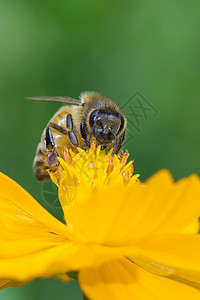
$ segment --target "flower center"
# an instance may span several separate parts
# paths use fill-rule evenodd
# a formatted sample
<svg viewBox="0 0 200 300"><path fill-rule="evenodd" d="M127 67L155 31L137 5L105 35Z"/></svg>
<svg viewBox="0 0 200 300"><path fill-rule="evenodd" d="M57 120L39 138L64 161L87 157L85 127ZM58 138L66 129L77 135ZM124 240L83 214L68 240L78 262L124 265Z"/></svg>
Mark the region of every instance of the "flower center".
<svg viewBox="0 0 200 300"><path fill-rule="evenodd" d="M112 149L106 154L105 150L101 150L100 146L97 147L94 138L90 148L86 151L81 148L78 148L73 151L72 149L63 148L63 158L58 158L60 163L59 167L54 173L50 173L51 178L58 187L59 189L59 198L67 195L67 203L70 203L77 199L77 194L80 189L82 193L82 196L78 198L83 198L84 193L85 196L95 190L102 190L105 186L126 185L131 185L139 182L139 174L133 175L134 170L133 165L133 161L127 162L129 155L127 149L123 155L112 155Z"/></svg>

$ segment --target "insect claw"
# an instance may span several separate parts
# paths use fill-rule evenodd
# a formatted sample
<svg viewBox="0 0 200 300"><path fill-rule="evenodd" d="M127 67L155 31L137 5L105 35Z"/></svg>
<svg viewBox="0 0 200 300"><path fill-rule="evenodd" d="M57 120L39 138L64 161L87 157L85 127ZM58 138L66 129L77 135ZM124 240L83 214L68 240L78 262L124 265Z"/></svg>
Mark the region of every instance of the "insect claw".
<svg viewBox="0 0 200 300"><path fill-rule="evenodd" d="M48 154L48 162L50 167L53 171L56 170L59 165L59 161L58 161L57 157L59 157L58 153L55 151L52 152Z"/></svg>

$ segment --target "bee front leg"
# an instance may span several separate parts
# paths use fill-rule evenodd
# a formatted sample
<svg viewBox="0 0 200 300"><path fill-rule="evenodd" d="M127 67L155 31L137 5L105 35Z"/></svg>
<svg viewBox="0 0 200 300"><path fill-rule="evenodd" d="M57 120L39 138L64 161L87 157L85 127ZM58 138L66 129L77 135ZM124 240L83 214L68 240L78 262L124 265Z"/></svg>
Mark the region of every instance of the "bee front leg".
<svg viewBox="0 0 200 300"><path fill-rule="evenodd" d="M113 148L112 155L113 156L114 156L116 147L117 145L117 137L116 137Z"/></svg>
<svg viewBox="0 0 200 300"><path fill-rule="evenodd" d="M125 131L121 136L119 140L118 146L116 150L116 154L118 154L120 151L125 138Z"/></svg>
<svg viewBox="0 0 200 300"><path fill-rule="evenodd" d="M69 128L65 128L58 125L54 123L50 122L49 124L49 128L50 127L56 130L62 134L67 135L68 135L71 142L73 146L78 146L78 139L74 132ZM68 121L68 117L67 115L67 119ZM53 141L53 136L52 139Z"/></svg>
<svg viewBox="0 0 200 300"><path fill-rule="evenodd" d="M80 125L80 129L81 135L87 146L88 142L87 139L86 126L85 122L82 122Z"/></svg>
<svg viewBox="0 0 200 300"><path fill-rule="evenodd" d="M72 115L70 114L68 114L66 120L66 124L67 130L69 137L70 140L73 146L78 146L78 139L74 132L73 131L73 124Z"/></svg>
<svg viewBox="0 0 200 300"><path fill-rule="evenodd" d="M57 158L58 156L58 152L57 154L55 144L54 142L52 133L51 129L50 124L49 124L46 130L46 133L44 143L44 147L45 151L49 152L48 155L48 161L49 165L52 170L56 170L59 164L59 162Z"/></svg>
<svg viewBox="0 0 200 300"><path fill-rule="evenodd" d="M123 143L124 141L125 136L125 132L123 133L119 139L118 141L118 139L114 132L112 130L111 132L115 138L114 144L113 146L112 157L115 153L117 155L120 151Z"/></svg>
<svg viewBox="0 0 200 300"><path fill-rule="evenodd" d="M112 130L110 131L114 137L115 138L113 147L112 156L114 156L116 147L117 145L117 140L118 140L116 135Z"/></svg>
<svg viewBox="0 0 200 300"><path fill-rule="evenodd" d="M62 127L57 124L50 122L48 126L47 126L45 139L44 142L44 147L45 151L49 152L48 157L48 162L50 166L53 170L57 169L59 162L57 158L59 156L57 152L56 151L56 147L54 142L52 133L51 128L52 128L65 135L68 135L71 142L73 146L77 146L78 144L78 140L74 132L72 131L73 127L72 119L71 115L67 115L66 123L67 127L67 128Z"/></svg>
<svg viewBox="0 0 200 300"><path fill-rule="evenodd" d="M88 139L87 140L86 126L85 122L82 122L80 125L80 129L81 135L85 142L87 146L90 146L90 142L93 134L96 123L96 121L94 124L92 128Z"/></svg>

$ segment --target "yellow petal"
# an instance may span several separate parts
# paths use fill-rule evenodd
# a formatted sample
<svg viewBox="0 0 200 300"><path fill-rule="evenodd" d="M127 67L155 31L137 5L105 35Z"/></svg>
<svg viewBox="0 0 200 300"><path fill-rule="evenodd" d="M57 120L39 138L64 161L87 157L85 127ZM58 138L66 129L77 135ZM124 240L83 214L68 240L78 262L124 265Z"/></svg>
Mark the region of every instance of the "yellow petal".
<svg viewBox="0 0 200 300"><path fill-rule="evenodd" d="M62 281L64 282L68 282L72 279L65 273L61 274L58 274L56 277Z"/></svg>
<svg viewBox="0 0 200 300"><path fill-rule="evenodd" d="M53 237L52 231L55 235L54 236L58 235L64 238L68 238L71 234L69 228L55 218L49 213L28 193L24 189L11 179L4 174L0 173L0 239L15 239L26 238L30 237L30 233L32 238L47 237Z"/></svg>
<svg viewBox="0 0 200 300"><path fill-rule="evenodd" d="M197 220L195 220L191 223L185 228L181 231L184 233L194 234L199 233L200 227L200 223L198 218Z"/></svg>
<svg viewBox="0 0 200 300"><path fill-rule="evenodd" d="M105 151L101 151L101 146L95 147L92 146L87 152L82 149L78 148L75 154L71 149L69 152L67 148L63 148L63 159L59 158L60 165L56 172L49 175L53 181L59 188L59 199L65 216L66 212L69 208L69 204L76 202L80 203L86 199L87 200L89 195L95 190L101 190L106 186L113 186L120 187L126 185L132 185L138 182L139 174L132 175L134 170L133 169L132 160L126 165L129 154L127 149L120 159L120 155L116 155L112 156L112 149L106 155Z"/></svg>
<svg viewBox="0 0 200 300"><path fill-rule="evenodd" d="M10 278L20 282L31 281L38 277L54 277L59 274L65 273L67 270L71 269L71 264L70 259L74 259L74 255L78 249L74 247L69 243L65 244L45 249L26 255L19 256L15 258L4 259L0 259L0 266L1 264L0 273L0 278Z"/></svg>
<svg viewBox="0 0 200 300"><path fill-rule="evenodd" d="M22 188L8 177L0 173L0 266L1 287L12 286L15 284L26 284L27 281L31 281L36 277L37 273L36 269L38 268L38 274L42 274L42 267L44 267L45 262L38 267L39 261L37 261L37 257L43 256L47 253L51 253L61 245L68 243L67 237L71 234L65 225L58 221L52 216L41 206ZM31 257L34 261L31 267Z"/></svg>
<svg viewBox="0 0 200 300"><path fill-rule="evenodd" d="M118 189L115 187L110 187L101 191L93 192L88 201L83 201L83 203L74 203L65 213L67 224L72 227L73 231L80 234L86 240L100 243L104 243L108 245L122 245L126 243L132 243L136 240L154 232L162 233L179 232L194 220L198 218L200 210L200 181L198 177L193 175L174 184L168 171L164 170L159 172L144 184L136 184L133 186L122 186Z"/></svg>
<svg viewBox="0 0 200 300"><path fill-rule="evenodd" d="M24 255L18 256L11 258L4 253L4 257L0 259L0 278L9 278L18 282L30 281L38 277L43 277L43 278L59 276L61 274L72 271L77 271L83 268L87 268L96 265L100 265L106 261L112 260L116 258L122 257L122 255L126 249L118 247L116 248L107 247L102 245L84 244L73 242L64 242L48 248L42 248L37 251ZM136 255L133 249L132 251L133 255ZM17 249L17 254L21 251ZM11 249L9 253L13 253Z"/></svg>
<svg viewBox="0 0 200 300"><path fill-rule="evenodd" d="M88 240L86 245L76 242L69 242L66 238L69 234L69 229L65 230L66 226L55 219L47 212L24 190L5 175L1 174L0 181L2 184L0 188L0 278L6 279L1 286L11 285L11 282L20 282L21 285L25 282L34 280L37 277L47 277L58 276L72 270L78 270L93 265L97 265L116 257L121 257L124 252L124 248L111 248L101 245L90 244ZM131 253L136 254L132 250Z"/></svg>
<svg viewBox="0 0 200 300"><path fill-rule="evenodd" d="M138 242L138 252L141 253L137 256L131 259L137 264L149 271L162 276L169 276L183 281L188 284L196 287L200 287L200 235L183 234L164 235L160 235L152 236L142 242L143 241Z"/></svg>
<svg viewBox="0 0 200 300"><path fill-rule="evenodd" d="M13 280L7 279L0 279L0 290L1 290L7 287L17 287L28 284L30 282L18 282Z"/></svg>
<svg viewBox="0 0 200 300"><path fill-rule="evenodd" d="M194 288L178 282L164 277L157 276L144 270L126 259L123 259L110 262L104 264L97 268L81 270L79 274L78 279L80 286L83 291L89 299L98 300L106 299L107 300L113 299L118 300L124 299L129 300L175 300L179 299L186 300L195 300L200 299L200 291L195 289Z"/></svg>

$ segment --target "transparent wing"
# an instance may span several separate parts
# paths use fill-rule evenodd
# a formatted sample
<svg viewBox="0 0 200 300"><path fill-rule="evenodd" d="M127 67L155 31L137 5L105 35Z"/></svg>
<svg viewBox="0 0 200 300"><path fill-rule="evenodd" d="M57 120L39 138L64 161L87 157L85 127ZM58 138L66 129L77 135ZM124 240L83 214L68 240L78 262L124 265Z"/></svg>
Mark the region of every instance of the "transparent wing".
<svg viewBox="0 0 200 300"><path fill-rule="evenodd" d="M41 101L58 102L63 103L67 105L74 105L78 106L81 105L81 102L76 99L70 98L72 97L59 96L57 97L26 97L25 99L37 101Z"/></svg>

